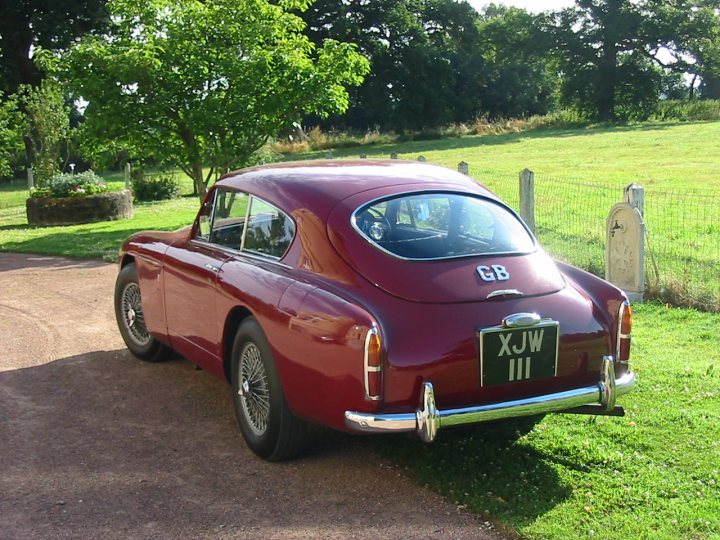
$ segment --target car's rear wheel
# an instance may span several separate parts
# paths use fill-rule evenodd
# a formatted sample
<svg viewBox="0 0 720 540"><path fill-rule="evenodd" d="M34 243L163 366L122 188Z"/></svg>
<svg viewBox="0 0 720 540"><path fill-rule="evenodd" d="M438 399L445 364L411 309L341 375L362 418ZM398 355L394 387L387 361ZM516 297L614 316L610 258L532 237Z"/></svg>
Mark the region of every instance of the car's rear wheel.
<svg viewBox="0 0 720 540"><path fill-rule="evenodd" d="M167 358L172 352L170 348L160 342L149 333L145 320L136 268L134 263L130 263L122 268L116 280L114 300L116 320L122 337L130 352L139 359L150 362L156 362Z"/></svg>
<svg viewBox="0 0 720 540"><path fill-rule="evenodd" d="M248 318L241 325L235 337L232 352L232 369L231 374L235 409L238 422L242 435L250 449L260 457L269 461L279 461L291 458L300 451L305 439L306 423L295 416L287 405L269 346L259 325L254 318Z"/></svg>

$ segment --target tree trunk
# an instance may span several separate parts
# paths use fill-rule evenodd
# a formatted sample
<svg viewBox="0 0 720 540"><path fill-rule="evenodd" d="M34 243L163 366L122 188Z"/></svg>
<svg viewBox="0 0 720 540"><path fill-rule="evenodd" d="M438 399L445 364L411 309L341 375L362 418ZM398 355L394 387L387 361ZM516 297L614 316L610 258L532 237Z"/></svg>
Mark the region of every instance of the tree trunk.
<svg viewBox="0 0 720 540"><path fill-rule="evenodd" d="M194 185L201 203L203 202L207 194L207 189L204 180L202 165L202 163L198 162L192 162L192 172Z"/></svg>

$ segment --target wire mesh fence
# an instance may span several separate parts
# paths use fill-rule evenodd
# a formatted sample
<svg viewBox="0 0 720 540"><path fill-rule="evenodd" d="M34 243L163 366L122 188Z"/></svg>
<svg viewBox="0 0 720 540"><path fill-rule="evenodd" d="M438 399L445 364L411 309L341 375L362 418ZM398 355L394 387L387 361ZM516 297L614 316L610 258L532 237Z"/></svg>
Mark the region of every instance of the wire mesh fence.
<svg viewBox="0 0 720 540"><path fill-rule="evenodd" d="M660 299L669 303L720 312L720 191L664 191L648 187L645 194L644 218L647 230L646 247L646 280L648 297ZM623 201L623 186L600 181L536 175L534 185L536 234L546 250L556 258L580 267L600 276L604 276L605 224L612 205ZM492 190L518 212L520 207L518 175L496 174L491 170L470 166L469 174Z"/></svg>
<svg viewBox="0 0 720 540"><path fill-rule="evenodd" d="M720 312L720 192L698 191L664 191L648 188L645 197L645 217L648 233L646 245L646 282L650 294L670 303L694 306Z"/></svg>

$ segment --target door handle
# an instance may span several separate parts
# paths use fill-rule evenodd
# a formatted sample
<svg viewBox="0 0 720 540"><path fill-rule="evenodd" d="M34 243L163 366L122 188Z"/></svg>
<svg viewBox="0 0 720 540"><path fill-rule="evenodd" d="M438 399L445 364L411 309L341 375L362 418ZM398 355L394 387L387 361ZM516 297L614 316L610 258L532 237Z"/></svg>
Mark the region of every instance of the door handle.
<svg viewBox="0 0 720 540"><path fill-rule="evenodd" d="M203 266L209 270L216 273L220 271L220 268L221 267L210 264L206 264Z"/></svg>

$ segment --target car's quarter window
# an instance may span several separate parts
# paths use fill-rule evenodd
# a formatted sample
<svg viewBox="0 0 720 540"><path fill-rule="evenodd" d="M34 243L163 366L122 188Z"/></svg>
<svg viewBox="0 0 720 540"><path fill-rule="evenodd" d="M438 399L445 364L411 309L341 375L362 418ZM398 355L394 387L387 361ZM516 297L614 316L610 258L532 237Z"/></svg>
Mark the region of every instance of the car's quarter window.
<svg viewBox="0 0 720 540"><path fill-rule="evenodd" d="M489 199L460 193L430 193L406 194L371 202L357 209L352 216L353 227L370 243L393 255L408 259L426 260L479 255L528 253L534 250L534 239L516 215L503 206Z"/></svg>
<svg viewBox="0 0 720 540"><path fill-rule="evenodd" d="M240 250L248 204L248 197L246 193L224 188L220 188L215 191L215 196L211 203L206 205L200 215L198 237L211 243L235 250Z"/></svg>
<svg viewBox="0 0 720 540"><path fill-rule="evenodd" d="M212 196L207 198L203 204L198 219L198 227L195 234L195 237L202 240L209 241L212 223L213 205L217 191L214 191Z"/></svg>
<svg viewBox="0 0 720 540"><path fill-rule="evenodd" d="M295 226L291 218L274 206L256 197L252 197L247 226L247 230L242 249L248 252L277 258L281 258L292 242L295 231Z"/></svg>

